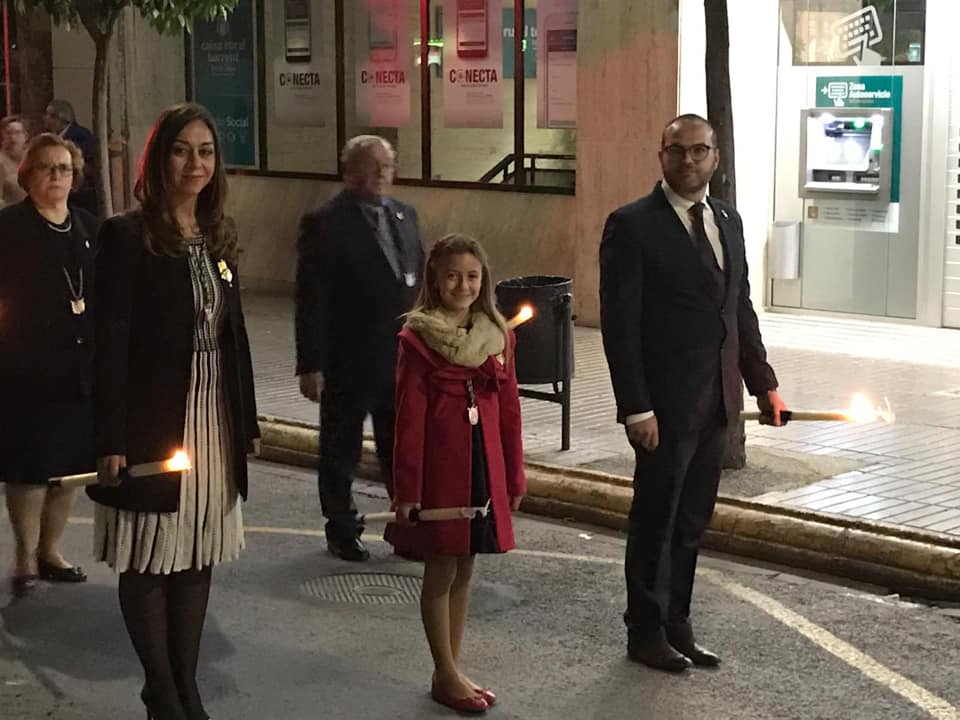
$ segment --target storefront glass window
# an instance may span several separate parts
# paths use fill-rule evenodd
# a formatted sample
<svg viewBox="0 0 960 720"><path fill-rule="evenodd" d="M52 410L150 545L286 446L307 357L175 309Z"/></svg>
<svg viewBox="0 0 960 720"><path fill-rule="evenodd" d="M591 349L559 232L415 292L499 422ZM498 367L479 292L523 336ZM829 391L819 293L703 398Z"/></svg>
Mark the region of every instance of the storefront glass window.
<svg viewBox="0 0 960 720"><path fill-rule="evenodd" d="M334 4L325 0L284 0L264 3L266 133L268 165L270 170L278 171L337 174L337 112L335 78L336 45Z"/></svg>
<svg viewBox="0 0 960 720"><path fill-rule="evenodd" d="M784 0L781 4L784 25L793 48L793 65L918 65L924 63L924 22L926 7L926 0Z"/></svg>

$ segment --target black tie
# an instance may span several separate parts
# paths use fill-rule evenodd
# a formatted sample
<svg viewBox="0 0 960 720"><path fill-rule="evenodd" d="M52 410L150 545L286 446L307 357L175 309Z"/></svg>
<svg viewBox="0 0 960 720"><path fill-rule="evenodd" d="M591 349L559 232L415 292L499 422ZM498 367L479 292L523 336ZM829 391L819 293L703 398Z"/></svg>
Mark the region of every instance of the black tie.
<svg viewBox="0 0 960 720"><path fill-rule="evenodd" d="M692 239L700 257L706 266L717 273L721 272L716 256L707 235L703 217L705 206L701 201L691 206L688 211L692 220L692 228L691 233Z"/></svg>

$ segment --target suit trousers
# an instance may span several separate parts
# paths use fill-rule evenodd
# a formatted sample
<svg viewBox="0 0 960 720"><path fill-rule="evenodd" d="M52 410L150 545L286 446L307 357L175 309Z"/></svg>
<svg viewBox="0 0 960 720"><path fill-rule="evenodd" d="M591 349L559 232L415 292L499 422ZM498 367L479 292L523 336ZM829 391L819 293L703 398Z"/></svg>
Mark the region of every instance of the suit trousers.
<svg viewBox="0 0 960 720"><path fill-rule="evenodd" d="M357 508L352 495L352 479L361 456L364 422L368 414L372 415L375 443L381 475L391 499L393 494L392 475L395 411L395 385L392 380L386 383L371 382L367 387L345 386L330 382L322 393L320 413L320 453L318 469L318 488L322 512L326 518L326 534L328 538L342 542L361 535L364 528L358 519Z"/></svg>
<svg viewBox="0 0 960 720"><path fill-rule="evenodd" d="M728 428L719 407L718 412L699 430L677 432L661 427L659 445L653 452L637 449L633 499L629 515L625 565L627 592L627 610L624 617L631 640L643 644L652 639L661 626L685 624L688 620L700 541L713 512L717 495Z"/></svg>

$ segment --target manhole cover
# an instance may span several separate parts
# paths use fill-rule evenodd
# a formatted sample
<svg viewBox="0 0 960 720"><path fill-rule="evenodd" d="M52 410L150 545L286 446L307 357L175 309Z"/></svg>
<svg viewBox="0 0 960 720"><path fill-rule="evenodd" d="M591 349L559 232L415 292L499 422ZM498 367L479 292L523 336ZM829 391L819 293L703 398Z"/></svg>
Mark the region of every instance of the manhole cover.
<svg viewBox="0 0 960 720"><path fill-rule="evenodd" d="M337 602L369 604L400 604L415 603L419 601L421 582L420 578L404 575L380 573L366 573L364 574L342 574L307 580L301 587L301 591L309 596Z"/></svg>

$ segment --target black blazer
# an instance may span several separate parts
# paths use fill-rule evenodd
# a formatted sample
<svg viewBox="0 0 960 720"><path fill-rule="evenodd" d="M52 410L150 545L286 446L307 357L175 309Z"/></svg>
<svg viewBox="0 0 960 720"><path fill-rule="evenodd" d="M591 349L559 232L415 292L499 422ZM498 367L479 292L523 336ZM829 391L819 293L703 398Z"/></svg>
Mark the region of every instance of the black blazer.
<svg viewBox="0 0 960 720"><path fill-rule="evenodd" d="M90 396L93 351L94 263L99 220L81 208L71 207L73 249L68 247L53 236L28 198L0 211L0 397L8 401L14 398L65 401L76 400ZM83 315L74 315L70 308L71 295L62 270L66 264L76 284L79 280L77 266L83 269L84 292L87 309Z"/></svg>
<svg viewBox="0 0 960 720"><path fill-rule="evenodd" d="M681 431L699 428L714 415L720 387L728 423L736 420L740 411L739 396L741 373L752 396L777 388L777 378L767 359L755 312L750 300L742 222L736 210L727 203L708 197L724 245L726 288L718 288L719 273L712 272L699 257L692 240L658 184L652 193L613 212L607 219L600 248L600 298L603 341L617 403L619 422L629 415L653 410L662 426Z"/></svg>
<svg viewBox="0 0 960 720"><path fill-rule="evenodd" d="M392 199L386 199L386 207L393 231L403 249L405 271L414 279L413 287L396 277L379 245L375 231L365 217L354 194L345 189L316 211L303 216L299 230L296 293L296 325L297 375L321 370L329 382L337 387L356 388L369 383L392 382L395 374L398 334L402 324L402 315L411 309L419 290L424 260L416 213L413 207Z"/></svg>
<svg viewBox="0 0 960 720"><path fill-rule="evenodd" d="M84 208L94 214L98 213L96 191L98 172L97 147L96 138L90 130L74 122L67 126L63 133L63 138L77 145L84 159L83 179L80 187L71 193L71 202Z"/></svg>
<svg viewBox="0 0 960 720"><path fill-rule="evenodd" d="M193 349L194 303L188 258L151 254L144 247L142 217L138 211L108 219L101 229L97 267L99 283L94 366L95 441L97 455L126 454L128 465L165 459L182 446ZM222 385L229 414L235 475L241 496L247 498L247 453L252 450L252 441L259 436L249 344L242 311L237 268L231 263L232 281L221 280L228 315L219 341L222 355Z"/></svg>

